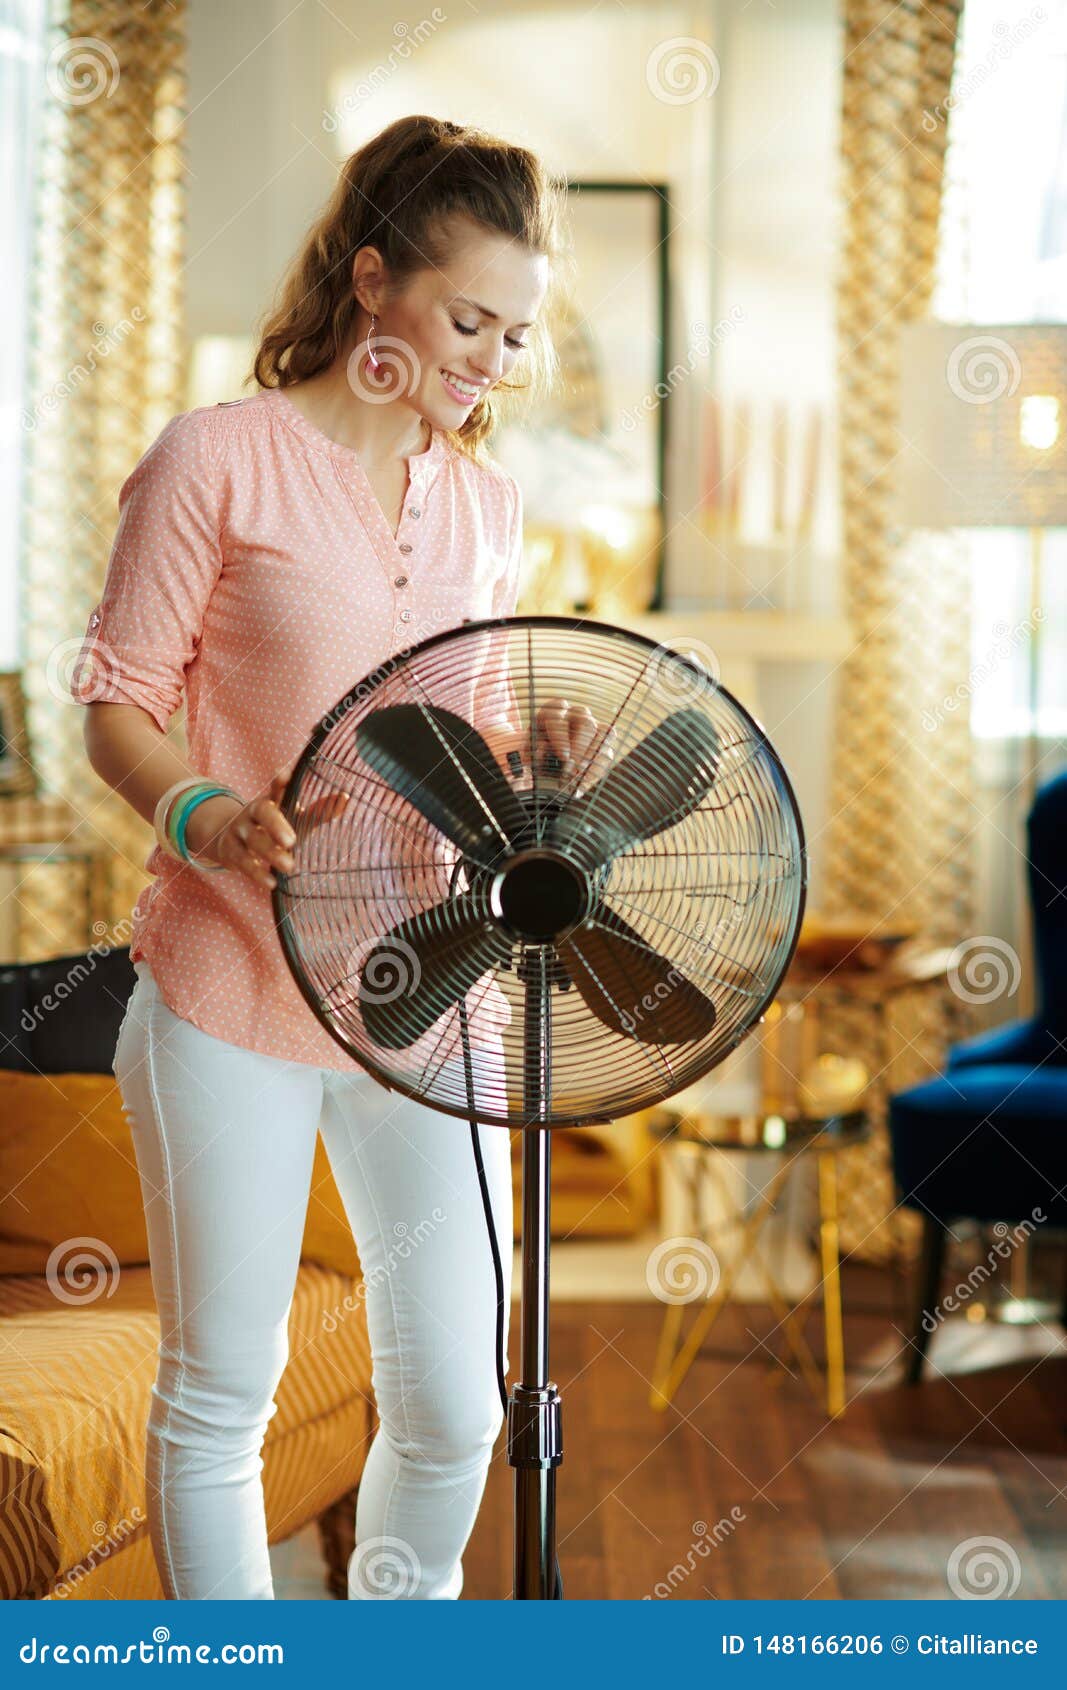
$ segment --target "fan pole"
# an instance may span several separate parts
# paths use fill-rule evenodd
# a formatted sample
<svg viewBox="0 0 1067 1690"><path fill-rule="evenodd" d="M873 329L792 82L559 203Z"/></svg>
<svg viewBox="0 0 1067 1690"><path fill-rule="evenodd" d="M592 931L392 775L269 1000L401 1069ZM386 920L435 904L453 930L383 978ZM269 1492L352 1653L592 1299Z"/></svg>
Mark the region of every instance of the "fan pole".
<svg viewBox="0 0 1067 1690"><path fill-rule="evenodd" d="M549 1287L551 1128L533 1125L523 1129L521 1261L521 1377L511 1388L508 1406L508 1461L515 1469L514 1599L554 1599L560 1595L556 1582L555 1470L562 1460L561 1398L556 1384L549 1379ZM536 1122L550 1115L551 1029L545 955L543 950L526 953L518 967L518 978L525 983L524 1028L524 1121Z"/></svg>

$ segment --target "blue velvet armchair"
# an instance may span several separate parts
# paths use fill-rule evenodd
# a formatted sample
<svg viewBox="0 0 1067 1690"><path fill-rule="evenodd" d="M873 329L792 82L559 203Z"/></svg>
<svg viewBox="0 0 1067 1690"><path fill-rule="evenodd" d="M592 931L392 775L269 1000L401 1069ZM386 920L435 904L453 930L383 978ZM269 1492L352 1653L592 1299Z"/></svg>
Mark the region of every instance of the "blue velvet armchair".
<svg viewBox="0 0 1067 1690"><path fill-rule="evenodd" d="M961 1219L1017 1225L1036 1218L1038 1227L1067 1228L1067 769L1039 790L1027 820L1028 874L1036 981L1034 1015L959 1044L950 1051L944 1073L900 1093L890 1099L889 1120L894 1170L900 1203L923 1214L923 1241L906 1378L917 1384L936 1317L948 1228Z"/></svg>

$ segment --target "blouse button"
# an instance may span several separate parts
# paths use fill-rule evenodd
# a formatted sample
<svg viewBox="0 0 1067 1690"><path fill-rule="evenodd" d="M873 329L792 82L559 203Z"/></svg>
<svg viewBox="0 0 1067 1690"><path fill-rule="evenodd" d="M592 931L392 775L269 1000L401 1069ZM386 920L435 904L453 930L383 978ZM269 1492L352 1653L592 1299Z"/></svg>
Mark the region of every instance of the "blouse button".
<svg viewBox="0 0 1067 1690"><path fill-rule="evenodd" d="M400 612L400 620L404 622L408 622L413 619L414 613L411 609L405 609Z"/></svg>
<svg viewBox="0 0 1067 1690"><path fill-rule="evenodd" d="M101 621L100 615L95 612L89 617L89 626L93 628L97 627Z"/></svg>
<svg viewBox="0 0 1067 1690"><path fill-rule="evenodd" d="M410 543L405 542L400 544L399 549L401 553L408 554L412 551L412 547Z"/></svg>
<svg viewBox="0 0 1067 1690"><path fill-rule="evenodd" d="M417 519L420 517L421 513L420 509L414 508L409 511L410 518Z"/></svg>
<svg viewBox="0 0 1067 1690"><path fill-rule="evenodd" d="M400 575L394 579L394 585L399 588L405 587L408 583L408 576Z"/></svg>

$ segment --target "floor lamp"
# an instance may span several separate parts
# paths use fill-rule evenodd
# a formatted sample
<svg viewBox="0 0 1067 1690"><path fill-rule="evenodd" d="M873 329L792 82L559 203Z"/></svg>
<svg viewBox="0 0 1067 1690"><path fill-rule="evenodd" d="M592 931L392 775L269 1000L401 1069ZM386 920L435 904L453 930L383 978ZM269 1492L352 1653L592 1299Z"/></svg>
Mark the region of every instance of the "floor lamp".
<svg viewBox="0 0 1067 1690"><path fill-rule="evenodd" d="M901 330L900 451L895 464L895 518L901 527L937 529L1016 527L1029 529L1028 729L1025 792L1027 810L1037 789L1040 754L1040 695L1043 621L1042 554L1045 528L1067 525L1067 324L980 325L923 321L905 325ZM1012 1292L1004 1317L1022 1323L1034 1318L1039 1307L1028 1294L1029 1248L1013 1257ZM1024 1012L1033 1012L1032 959L1023 974Z"/></svg>

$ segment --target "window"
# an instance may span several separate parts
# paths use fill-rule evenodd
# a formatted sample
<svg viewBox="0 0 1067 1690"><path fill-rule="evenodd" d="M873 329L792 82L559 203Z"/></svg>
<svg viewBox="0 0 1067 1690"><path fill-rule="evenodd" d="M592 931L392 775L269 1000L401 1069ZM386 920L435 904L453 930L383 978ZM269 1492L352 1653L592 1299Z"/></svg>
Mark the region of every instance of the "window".
<svg viewBox="0 0 1067 1690"><path fill-rule="evenodd" d="M939 277L932 315L946 320L985 325L1067 320L1067 2L1048 0L1042 5L1006 9L1000 0L966 0L952 96ZM973 617L971 724L976 738L987 741L1027 737L1031 728L1029 691L1030 537L1024 529L968 530L967 542L972 563ZM1039 625L1039 736L1046 742L1067 734L1067 530L1042 530L1042 619Z"/></svg>
<svg viewBox="0 0 1067 1690"><path fill-rule="evenodd" d="M18 571L21 500L26 432L23 422L27 379L26 349L29 336L29 287L32 263L34 170L37 150L39 107L45 83L44 68L46 0L0 0L0 180L5 185L0 200L0 319L4 326L4 356L0 361L0 669L18 668Z"/></svg>

